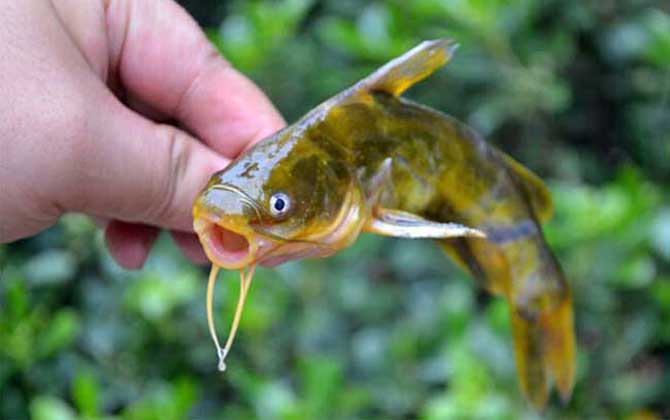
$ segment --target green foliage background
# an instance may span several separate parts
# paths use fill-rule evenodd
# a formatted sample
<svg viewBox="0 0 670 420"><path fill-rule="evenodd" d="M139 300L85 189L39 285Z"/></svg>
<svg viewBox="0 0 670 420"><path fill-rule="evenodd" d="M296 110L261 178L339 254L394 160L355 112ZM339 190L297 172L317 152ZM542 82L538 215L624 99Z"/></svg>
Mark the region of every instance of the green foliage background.
<svg viewBox="0 0 670 420"><path fill-rule="evenodd" d="M83 216L69 214L58 225L37 237L0 247L0 418L7 419L319 419L323 418L530 419L538 417L520 397L516 381L505 302L485 295L430 242L361 237L354 246L329 259L290 263L274 270L260 269L253 283L240 333L225 374L219 374L204 317L205 271L186 262L164 237L142 272L125 272L111 261L94 226ZM670 29L670 4L662 1L398 0L367 2L355 0L184 1L228 59L264 88L289 122L423 39L450 36L462 43L453 62L408 95L462 119L547 180L556 200L556 215L545 231L574 288L579 351L577 384L572 402L563 407L555 397L544 415L548 418L652 418L670 416ZM217 285L217 324L227 329L238 290L237 273L226 273Z"/></svg>

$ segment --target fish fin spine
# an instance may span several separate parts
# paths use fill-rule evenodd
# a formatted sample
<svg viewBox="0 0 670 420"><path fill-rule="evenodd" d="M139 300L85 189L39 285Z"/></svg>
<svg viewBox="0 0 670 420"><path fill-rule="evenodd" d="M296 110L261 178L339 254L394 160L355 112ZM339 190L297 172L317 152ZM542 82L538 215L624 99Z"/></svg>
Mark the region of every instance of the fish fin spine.
<svg viewBox="0 0 670 420"><path fill-rule="evenodd" d="M371 92L385 92L394 96L399 96L411 86L427 77L450 60L459 45L452 39L445 38L423 42L404 54L392 60L350 88L348 95L353 96L367 95Z"/></svg>

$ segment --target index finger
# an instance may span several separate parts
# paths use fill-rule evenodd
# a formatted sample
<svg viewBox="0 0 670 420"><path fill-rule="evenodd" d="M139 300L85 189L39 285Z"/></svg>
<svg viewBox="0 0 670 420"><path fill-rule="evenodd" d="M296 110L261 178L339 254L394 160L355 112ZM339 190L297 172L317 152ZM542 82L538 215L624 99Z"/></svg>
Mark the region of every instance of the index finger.
<svg viewBox="0 0 670 420"><path fill-rule="evenodd" d="M159 111L176 119L195 135L224 156L234 158L249 144L268 136L281 128L285 123L277 111L260 89L223 59L209 41L193 19L177 4L171 1L108 0L106 11L106 21L110 46L111 66L119 80L130 94Z"/></svg>

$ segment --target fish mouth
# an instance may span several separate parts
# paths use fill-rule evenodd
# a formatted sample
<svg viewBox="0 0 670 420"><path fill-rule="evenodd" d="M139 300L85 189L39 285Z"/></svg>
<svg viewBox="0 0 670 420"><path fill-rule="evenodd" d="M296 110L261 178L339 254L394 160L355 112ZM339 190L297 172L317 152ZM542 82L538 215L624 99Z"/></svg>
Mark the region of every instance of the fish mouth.
<svg viewBox="0 0 670 420"><path fill-rule="evenodd" d="M207 255L212 263L226 269L240 269L253 264L260 249L264 251L271 245L268 239L259 235L250 227L247 212L251 211L260 219L261 213L258 205L242 191L232 185L220 184L209 189L209 196L201 196L194 207L194 228ZM216 209L222 207L231 210L227 213L220 213Z"/></svg>
<svg viewBox="0 0 670 420"><path fill-rule="evenodd" d="M226 269L241 269L254 264L260 264L266 267L273 267L290 260L329 255L335 251L307 241L286 241L263 234L251 229L240 229L236 224L234 228L227 224L205 220L196 222L195 229L206 253L212 263Z"/></svg>
<svg viewBox="0 0 670 420"><path fill-rule="evenodd" d="M214 223L201 223L202 227L196 226L196 230L206 253L211 261L220 266L229 269L241 268L247 266L252 258L254 253L252 243L247 237L241 234Z"/></svg>
<svg viewBox="0 0 670 420"><path fill-rule="evenodd" d="M239 223L225 216L220 218L206 218L195 221L194 227L209 259L215 264L225 269L240 269L259 262L262 257L277 247L277 241L260 234L245 224Z"/></svg>

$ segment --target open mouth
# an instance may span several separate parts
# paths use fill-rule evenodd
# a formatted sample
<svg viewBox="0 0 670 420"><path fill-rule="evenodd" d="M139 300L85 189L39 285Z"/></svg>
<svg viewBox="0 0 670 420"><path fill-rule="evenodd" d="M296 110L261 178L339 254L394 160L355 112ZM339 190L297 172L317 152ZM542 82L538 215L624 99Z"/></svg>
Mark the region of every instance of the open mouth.
<svg viewBox="0 0 670 420"><path fill-rule="evenodd" d="M235 226L233 230L220 221L202 220L196 222L195 229L206 253L212 263L225 269L241 269L255 263L260 263L268 265L264 260L277 251L278 242L274 239L258 233L245 224L233 223L228 224ZM277 261L271 265L275 265L281 261Z"/></svg>
<svg viewBox="0 0 670 420"><path fill-rule="evenodd" d="M267 267L272 267L290 260L322 256L332 253L332 250L314 244L302 243L282 243L281 248L276 241L252 230L241 232L232 230L213 222L196 223L196 229L206 253L213 264L226 269L241 269L255 263L259 263Z"/></svg>
<svg viewBox="0 0 670 420"><path fill-rule="evenodd" d="M251 263L256 252L256 242L251 237L254 232L237 232L221 225L210 221L203 221L196 224L195 228L197 232L206 253L211 261L217 265L227 269L239 269L245 267Z"/></svg>
<svg viewBox="0 0 670 420"><path fill-rule="evenodd" d="M250 244L246 237L230 230L213 224L208 229L204 236L205 242L205 247L211 252L211 259L221 266L227 268L240 268L247 265L250 255Z"/></svg>

